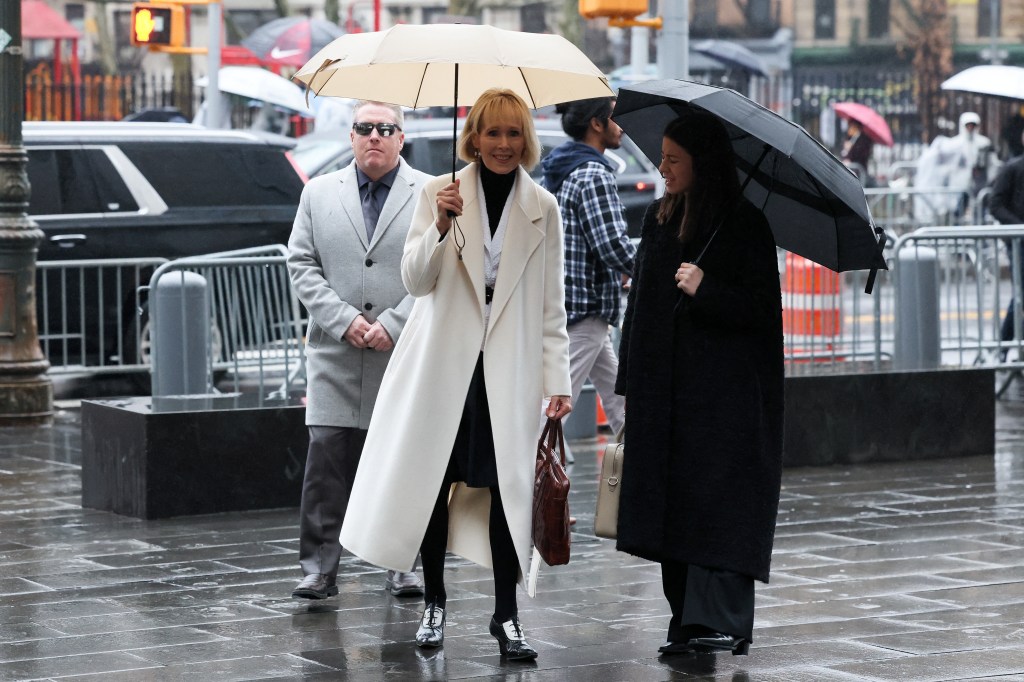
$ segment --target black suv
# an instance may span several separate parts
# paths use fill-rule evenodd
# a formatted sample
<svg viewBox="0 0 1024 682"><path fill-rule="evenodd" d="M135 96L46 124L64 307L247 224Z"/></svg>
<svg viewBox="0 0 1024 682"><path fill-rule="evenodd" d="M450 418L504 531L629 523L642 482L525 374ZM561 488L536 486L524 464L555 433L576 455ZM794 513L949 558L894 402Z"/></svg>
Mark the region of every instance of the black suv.
<svg viewBox="0 0 1024 682"><path fill-rule="evenodd" d="M623 202L629 235L639 237L644 213L648 205L662 192L663 182L656 167L631 140L624 136L620 149L606 151L605 155L614 165L620 198ZM402 155L413 167L431 175L439 175L451 172L453 138L452 119L437 118L433 119L407 119L404 127L405 139ZM312 177L343 168L353 160L348 131L338 131L330 133L316 133L300 137L293 153L297 163L308 176ZM568 139L561 127L559 119L536 119L535 124L542 147L542 157ZM542 171L539 163L532 173L535 180L540 180ZM458 159L457 169L466 164Z"/></svg>
<svg viewBox="0 0 1024 682"><path fill-rule="evenodd" d="M122 122L116 123L25 123L23 129L31 188L29 212L46 234L38 255L42 267L49 261L98 261L102 259L172 258L287 242L305 178L289 156L294 140L264 137L241 131L209 130L187 124ZM37 288L40 334L44 349L54 365L124 365L138 362L139 329L137 285L147 283L153 267L111 267L102 269L77 266L57 269L40 267Z"/></svg>

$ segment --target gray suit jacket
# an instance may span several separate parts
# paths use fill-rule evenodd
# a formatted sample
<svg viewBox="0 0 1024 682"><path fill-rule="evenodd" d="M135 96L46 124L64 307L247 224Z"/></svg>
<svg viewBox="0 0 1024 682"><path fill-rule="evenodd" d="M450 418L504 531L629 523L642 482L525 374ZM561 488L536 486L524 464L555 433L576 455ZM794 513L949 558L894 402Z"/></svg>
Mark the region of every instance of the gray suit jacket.
<svg viewBox="0 0 1024 682"><path fill-rule="evenodd" d="M391 353L357 348L343 340L344 333L359 313L371 323L379 321L396 343L414 302L402 283L400 269L405 241L420 185L430 177L400 160L400 169L381 212L372 242L367 242L354 162L342 170L312 179L304 188L289 242L288 272L298 297L310 314L306 348L307 370L307 424L367 428L380 384Z"/></svg>

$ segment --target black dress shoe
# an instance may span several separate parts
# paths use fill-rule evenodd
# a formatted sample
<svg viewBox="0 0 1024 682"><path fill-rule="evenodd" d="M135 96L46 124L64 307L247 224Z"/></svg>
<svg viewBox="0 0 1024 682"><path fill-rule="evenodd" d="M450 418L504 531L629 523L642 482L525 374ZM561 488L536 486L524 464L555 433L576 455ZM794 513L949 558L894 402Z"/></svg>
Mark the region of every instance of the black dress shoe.
<svg viewBox="0 0 1024 682"><path fill-rule="evenodd" d="M672 655L693 653L693 647L687 642L678 642L668 641L658 649L659 653L666 655Z"/></svg>
<svg viewBox="0 0 1024 682"><path fill-rule="evenodd" d="M317 600L329 598L338 594L338 589L335 583L335 578L321 574L308 574L296 587L292 593L292 597L298 599L310 599Z"/></svg>
<svg viewBox="0 0 1024 682"><path fill-rule="evenodd" d="M722 651L731 651L733 655L747 655L749 651L749 642L742 638L722 633L712 633L699 637L693 638L688 641L688 645L696 652L716 653Z"/></svg>
<svg viewBox="0 0 1024 682"><path fill-rule="evenodd" d="M526 640L521 625L517 616L513 616L512 618L500 624L492 617L489 627L490 634L497 639L501 655L510 660L518 660L523 661L535 659L539 654Z"/></svg>
<svg viewBox="0 0 1024 682"><path fill-rule="evenodd" d="M415 640L418 646L422 648L436 648L443 645L445 620L445 609L432 603L426 606L423 612L421 623L416 633Z"/></svg>

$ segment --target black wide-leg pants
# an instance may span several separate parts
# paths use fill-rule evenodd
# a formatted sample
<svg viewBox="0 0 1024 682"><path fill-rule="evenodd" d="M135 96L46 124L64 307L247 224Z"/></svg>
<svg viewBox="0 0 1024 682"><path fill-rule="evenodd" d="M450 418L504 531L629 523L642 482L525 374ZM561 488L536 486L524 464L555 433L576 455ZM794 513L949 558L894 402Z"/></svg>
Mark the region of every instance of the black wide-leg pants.
<svg viewBox="0 0 1024 682"><path fill-rule="evenodd" d="M692 638L716 632L726 634L752 642L752 635L754 612L754 580L748 576L725 570L711 569L695 565L672 561L663 561L661 565L664 592L672 611L667 640L671 642L685 642Z"/></svg>

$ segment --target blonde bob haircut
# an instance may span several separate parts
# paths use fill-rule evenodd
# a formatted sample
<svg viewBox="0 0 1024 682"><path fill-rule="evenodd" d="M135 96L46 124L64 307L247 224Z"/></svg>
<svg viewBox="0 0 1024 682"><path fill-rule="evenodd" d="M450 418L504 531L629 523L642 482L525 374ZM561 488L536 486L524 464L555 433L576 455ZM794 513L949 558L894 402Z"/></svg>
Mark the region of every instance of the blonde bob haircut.
<svg viewBox="0 0 1024 682"><path fill-rule="evenodd" d="M521 126L525 142L521 164L527 171L532 170L540 160L541 147L530 111L523 99L510 89L491 88L482 93L470 110L459 138L456 151L460 159L468 163L478 160L478 150L473 143L474 135L480 136L487 127L503 121Z"/></svg>

